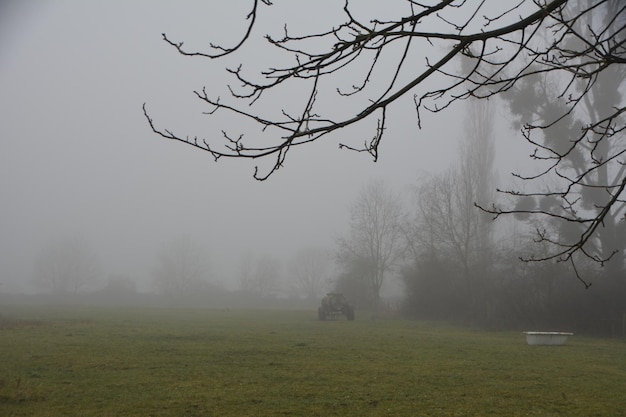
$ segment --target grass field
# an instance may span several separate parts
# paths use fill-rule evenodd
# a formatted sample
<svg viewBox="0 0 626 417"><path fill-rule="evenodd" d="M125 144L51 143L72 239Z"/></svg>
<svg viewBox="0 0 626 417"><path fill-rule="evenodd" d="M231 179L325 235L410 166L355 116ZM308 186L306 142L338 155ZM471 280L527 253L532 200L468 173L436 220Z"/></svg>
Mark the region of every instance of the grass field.
<svg viewBox="0 0 626 417"><path fill-rule="evenodd" d="M468 330L437 324L392 319L374 320L357 316L357 321L317 321L315 311L222 311L202 310L0 307L0 416L440 416L626 416L626 342L573 336L564 347L527 346L521 333L494 333Z"/></svg>

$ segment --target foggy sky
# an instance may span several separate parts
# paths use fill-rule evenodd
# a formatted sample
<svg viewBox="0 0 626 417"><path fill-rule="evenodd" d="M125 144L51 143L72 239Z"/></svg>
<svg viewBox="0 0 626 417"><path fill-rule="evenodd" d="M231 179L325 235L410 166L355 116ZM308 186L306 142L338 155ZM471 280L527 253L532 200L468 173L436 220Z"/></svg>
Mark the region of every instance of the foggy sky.
<svg viewBox="0 0 626 417"><path fill-rule="evenodd" d="M103 267L103 274L126 274L147 288L156 253L163 242L186 233L206 247L212 268L211 279L234 287L240 255L246 251L286 260L303 246L321 246L332 248L337 237L348 229L349 207L362 185L371 179L384 179L400 192L425 172L440 172L457 156L455 146L461 133L462 112L458 109L425 120L424 129L419 132L413 107L394 105L378 163L372 163L370 156L337 149L342 133L313 145L291 151L284 167L263 183L252 178L254 162L234 160L214 162L210 154L153 135L140 109L145 101L159 127L176 127L179 134L216 134L221 126L199 114L204 110L191 91L204 87L221 91L229 79L224 70L225 62L180 56L160 38L162 32L192 49L206 50L209 42L227 42L240 34L251 2L69 1L5 1L0 8L0 133L3 141L0 156L0 189L2 193L0 220L0 290L29 291L34 259L44 244L57 237L78 234L90 241ZM311 23L328 15L329 2L318 2L320 11L311 10L296 16L299 7L263 7L257 36L270 29L279 32L287 18ZM219 121L225 129L236 123L224 114ZM371 138L372 131L362 130L363 140ZM186 120L190 120L189 131L181 130Z"/></svg>

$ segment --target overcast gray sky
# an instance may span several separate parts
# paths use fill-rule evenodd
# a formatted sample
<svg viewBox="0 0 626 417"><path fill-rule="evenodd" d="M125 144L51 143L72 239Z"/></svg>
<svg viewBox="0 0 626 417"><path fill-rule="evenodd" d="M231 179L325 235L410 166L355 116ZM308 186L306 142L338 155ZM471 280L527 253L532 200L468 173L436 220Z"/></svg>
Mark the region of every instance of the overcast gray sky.
<svg viewBox="0 0 626 417"><path fill-rule="evenodd" d="M162 31L192 49L205 50L209 42L225 42L240 34L251 2L184 1L180 2L114 0L103 2L68 0L38 1L5 1L0 8L0 118L2 149L0 156L0 189L3 195L0 222L0 268L5 288L28 290L35 255L50 239L77 234L89 239L103 266L103 274L126 274L143 284L148 283L157 248L169 239L187 233L207 248L216 281L227 283L235 278L239 256L244 251L274 256L284 261L299 248L312 245L332 248L337 237L346 230L350 205L362 185L370 179L383 179L400 191L424 172L442 171L454 158L463 114L459 111L427 119L423 130L418 131L412 106L395 107L377 164L366 155L337 149L341 136L291 152L284 168L262 184L252 178L253 163L234 160L215 162L209 154L153 135L140 109L145 101L160 127L185 127L185 120L194 120L187 133L216 137L221 123L225 129L236 122L224 116L204 122L203 109L191 91L206 86L221 92L227 80L223 62L180 56L160 38ZM303 31L320 19L328 19L331 1L316 3L321 11L303 9L309 1L263 8L256 36L272 30L279 34L285 20L295 21ZM265 63L267 55L255 57L253 47L245 55Z"/></svg>

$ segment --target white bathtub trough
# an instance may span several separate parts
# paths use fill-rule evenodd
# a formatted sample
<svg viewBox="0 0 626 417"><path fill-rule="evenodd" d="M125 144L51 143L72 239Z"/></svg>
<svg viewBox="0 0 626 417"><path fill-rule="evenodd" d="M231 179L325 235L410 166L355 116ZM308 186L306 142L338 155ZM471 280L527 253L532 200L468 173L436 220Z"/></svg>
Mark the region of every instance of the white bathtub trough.
<svg viewBox="0 0 626 417"><path fill-rule="evenodd" d="M573 333L565 332L548 332L528 331L523 333L526 335L526 340L528 345L564 345L568 337L573 335Z"/></svg>

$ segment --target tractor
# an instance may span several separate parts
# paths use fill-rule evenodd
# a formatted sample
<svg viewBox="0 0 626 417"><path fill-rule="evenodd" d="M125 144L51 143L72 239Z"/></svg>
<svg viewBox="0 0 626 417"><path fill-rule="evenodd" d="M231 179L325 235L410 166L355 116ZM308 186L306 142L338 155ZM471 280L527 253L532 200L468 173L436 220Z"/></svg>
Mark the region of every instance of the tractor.
<svg viewBox="0 0 626 417"><path fill-rule="evenodd" d="M319 320L323 321L329 318L335 318L342 315L346 316L347 320L354 320L355 315L354 308L341 293L328 293L322 300L321 305L318 309L318 316Z"/></svg>

